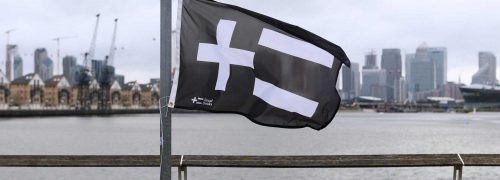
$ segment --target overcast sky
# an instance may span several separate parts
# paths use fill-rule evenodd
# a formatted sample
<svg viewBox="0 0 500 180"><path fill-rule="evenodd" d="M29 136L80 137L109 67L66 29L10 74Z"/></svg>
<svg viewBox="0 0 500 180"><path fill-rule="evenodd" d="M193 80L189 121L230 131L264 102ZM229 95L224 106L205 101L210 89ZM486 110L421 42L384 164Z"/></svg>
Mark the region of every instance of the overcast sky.
<svg viewBox="0 0 500 180"><path fill-rule="evenodd" d="M374 49L379 55L379 63L382 48L399 48L405 53L413 53L418 45L425 41L429 46L443 46L448 48L448 81L457 81L460 74L463 82L470 83L472 74L478 69L478 51L490 51L500 56L500 1L492 0L417 0L409 1L393 0L360 0L356 1L336 0L219 0L222 2L234 4L300 26L341 46L353 62L364 63L364 54ZM11 35L11 42L19 45L21 55L23 56L25 73L33 71L33 53L36 47L46 47L54 60L56 59L56 43L52 39L59 36L74 36L78 38L63 40L61 46L61 55L75 55L81 63L84 52L88 51L95 21L95 14L102 13L97 43L96 58L102 58L109 53L114 18L120 18L118 30L117 45L120 49L116 52L115 63L118 73L126 75L126 81L135 80L146 82L152 77L159 77L160 0L45 0L41 1L25 0L0 0L0 31L17 28ZM5 60L5 48L0 48L0 62ZM0 42L5 43L6 37L3 32L0 37Z"/></svg>

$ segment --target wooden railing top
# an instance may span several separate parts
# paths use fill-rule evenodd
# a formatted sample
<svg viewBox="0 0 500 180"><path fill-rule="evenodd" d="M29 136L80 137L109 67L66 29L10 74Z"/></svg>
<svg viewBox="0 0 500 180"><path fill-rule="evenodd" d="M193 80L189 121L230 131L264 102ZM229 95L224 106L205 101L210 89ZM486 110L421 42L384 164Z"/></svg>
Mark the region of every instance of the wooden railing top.
<svg viewBox="0 0 500 180"><path fill-rule="evenodd" d="M451 166L484 166L500 166L500 154L461 154L460 156L456 154L403 154L399 155L334 155L312 156L235 156L201 155L175 155L171 157L172 167L184 166L189 167L243 167L266 168L341 168L386 167L396 167ZM0 155L0 167L159 167L161 158L157 155L115 155L111 156L101 155L97 156L89 155L54 156L36 155ZM462 164L461 157L464 163Z"/></svg>
<svg viewBox="0 0 500 180"><path fill-rule="evenodd" d="M430 166L453 166L462 164L455 154L438 154L434 155L426 154L418 154L416 155L335 155L313 156L184 156L183 161L183 165L197 167L254 167L277 168L343 168L378 167L407 167Z"/></svg>
<svg viewBox="0 0 500 180"><path fill-rule="evenodd" d="M464 162L465 166L500 166L500 154L460 154Z"/></svg>
<svg viewBox="0 0 500 180"><path fill-rule="evenodd" d="M97 156L93 155L70 155L72 156L58 155L53 156L47 155L10 155L5 156L0 156L0 167L4 166L5 167L158 167L160 164L160 159L159 155L113 155L109 156L105 155L101 155ZM172 164L179 166L180 156L172 156Z"/></svg>

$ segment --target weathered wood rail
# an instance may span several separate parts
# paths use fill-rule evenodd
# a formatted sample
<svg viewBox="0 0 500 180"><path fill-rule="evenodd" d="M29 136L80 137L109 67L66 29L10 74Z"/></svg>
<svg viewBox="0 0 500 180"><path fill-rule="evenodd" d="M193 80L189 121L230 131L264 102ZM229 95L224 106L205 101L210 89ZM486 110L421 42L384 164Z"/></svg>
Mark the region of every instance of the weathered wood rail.
<svg viewBox="0 0 500 180"><path fill-rule="evenodd" d="M374 168L397 167L453 167L453 180L462 179L462 171L464 166L500 166L500 154L403 154L399 155L335 155L313 156L225 156L203 155L173 155L171 158L172 167L179 167L179 179L187 180L187 167L213 167L236 168ZM48 155L0 155L0 167L158 167L160 164L160 156L156 155L116 155L108 156L82 155L62 156L56 155L52 156Z"/></svg>

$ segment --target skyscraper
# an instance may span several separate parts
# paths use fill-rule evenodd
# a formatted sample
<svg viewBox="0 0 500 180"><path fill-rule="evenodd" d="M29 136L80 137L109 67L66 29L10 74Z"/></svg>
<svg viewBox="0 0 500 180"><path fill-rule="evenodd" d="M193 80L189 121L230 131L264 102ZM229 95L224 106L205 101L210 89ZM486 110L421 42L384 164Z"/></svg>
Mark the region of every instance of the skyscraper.
<svg viewBox="0 0 500 180"><path fill-rule="evenodd" d="M384 70L379 69L377 65L377 58L376 60L377 55L373 51L365 55L365 66L363 66L362 75L363 76L362 80L363 82L361 86L361 95L366 96L372 96L382 98L387 98L386 83L386 71Z"/></svg>
<svg viewBox="0 0 500 180"><path fill-rule="evenodd" d="M479 68L478 72L475 73L472 78L472 84L473 84L495 85L497 83L496 74L496 58L494 54L490 52L479 52Z"/></svg>
<svg viewBox="0 0 500 180"><path fill-rule="evenodd" d="M386 72L385 70L375 69L363 69L362 74L363 74L363 78L362 89L361 95L366 96L372 96L380 98L385 99L387 98L386 83Z"/></svg>
<svg viewBox="0 0 500 180"><path fill-rule="evenodd" d="M45 61L43 60L48 59L48 54L46 49L44 48L39 48L35 50L34 55L34 73L36 74L40 74L42 71L42 61Z"/></svg>
<svg viewBox="0 0 500 180"><path fill-rule="evenodd" d="M430 60L434 62L435 66L436 85L436 89L446 84L447 82L447 49L444 47L429 47L428 50L428 56Z"/></svg>
<svg viewBox="0 0 500 180"><path fill-rule="evenodd" d="M409 80L408 84L410 85L409 90L412 92L416 92L432 90L438 88L438 86L443 85L442 81L446 81L446 55L446 48L430 48L424 43L418 47L416 51L415 58L410 60L409 69ZM438 80L438 74L440 79Z"/></svg>
<svg viewBox="0 0 500 180"><path fill-rule="evenodd" d="M18 55L16 54L14 57L14 61L13 68L14 78L12 79L16 79L23 76L23 62L22 58Z"/></svg>
<svg viewBox="0 0 500 180"><path fill-rule="evenodd" d="M51 79L53 75L53 61L49 58L45 58L41 63L40 73L39 74L42 80L45 81Z"/></svg>
<svg viewBox="0 0 500 180"><path fill-rule="evenodd" d="M5 73L6 77L8 80L12 80L12 64L13 58L16 54L17 56L17 45L9 44L8 44L6 48L6 62Z"/></svg>
<svg viewBox="0 0 500 180"><path fill-rule="evenodd" d="M394 95L395 99L394 102L396 102L400 103L405 101L406 100L407 100L408 93L407 91L405 79L402 77L398 80L396 80L394 92L395 96Z"/></svg>
<svg viewBox="0 0 500 180"><path fill-rule="evenodd" d="M365 57L365 66L363 66L363 69L378 69L377 62L377 56L375 52L374 51L370 51L372 52L366 54Z"/></svg>
<svg viewBox="0 0 500 180"><path fill-rule="evenodd" d="M101 76L103 75L104 65L104 61L100 60L92 60L91 63L91 72L95 79L100 80Z"/></svg>
<svg viewBox="0 0 500 180"><path fill-rule="evenodd" d="M77 62L76 57L72 56L65 56L63 59L63 74L65 77L69 82L69 83L73 85L76 84L76 80Z"/></svg>
<svg viewBox="0 0 500 180"><path fill-rule="evenodd" d="M387 96L387 101L390 102L395 102L396 99L399 99L399 97L396 97L395 89L399 88L398 87L397 83L398 84L402 76L402 64L401 53L400 49L383 49L382 56L381 65L382 69L386 71Z"/></svg>
<svg viewBox="0 0 500 180"><path fill-rule="evenodd" d="M351 68L349 68L345 66L342 67L342 88L344 95L345 99L352 99L359 96L360 90L360 77L359 64L357 63L351 63Z"/></svg>
<svg viewBox="0 0 500 180"><path fill-rule="evenodd" d="M405 79L406 87L408 91L411 91L410 87L413 87L410 85L411 79L411 64L415 59L415 54L410 54L412 53L405 55Z"/></svg>

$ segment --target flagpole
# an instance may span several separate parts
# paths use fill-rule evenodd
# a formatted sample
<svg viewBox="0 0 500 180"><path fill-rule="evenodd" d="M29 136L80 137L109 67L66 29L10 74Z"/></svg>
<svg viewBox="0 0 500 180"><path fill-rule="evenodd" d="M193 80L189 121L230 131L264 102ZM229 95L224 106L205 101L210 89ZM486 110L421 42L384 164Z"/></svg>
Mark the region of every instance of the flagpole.
<svg viewBox="0 0 500 180"><path fill-rule="evenodd" d="M160 80L161 81L160 85L161 97L159 105L161 109L161 140L162 144L161 149L161 161L160 170L161 168L160 180L171 180L171 134L171 112L167 105L171 89L171 57L171 45L172 40L171 36L172 24L171 20L172 12L172 0L161 0L161 7L160 28L161 32L160 37Z"/></svg>

